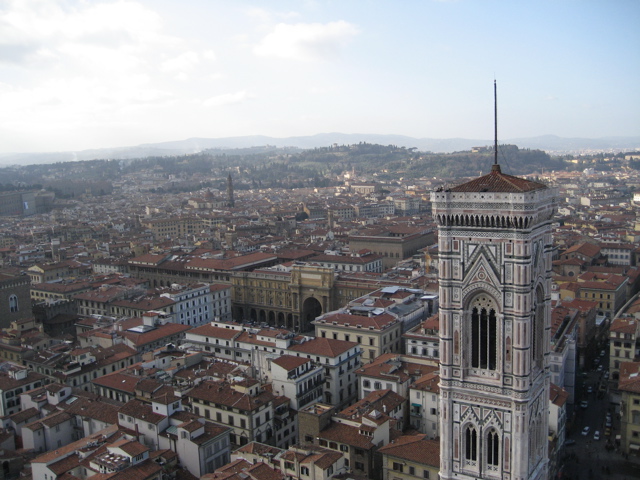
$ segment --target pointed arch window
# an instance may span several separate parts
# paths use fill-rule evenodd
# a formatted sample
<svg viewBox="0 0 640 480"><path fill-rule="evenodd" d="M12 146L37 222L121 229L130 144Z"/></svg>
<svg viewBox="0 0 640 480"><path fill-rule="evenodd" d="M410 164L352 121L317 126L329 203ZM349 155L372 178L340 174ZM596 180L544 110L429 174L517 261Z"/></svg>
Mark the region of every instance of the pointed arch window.
<svg viewBox="0 0 640 480"><path fill-rule="evenodd" d="M14 313L19 311L18 297L15 295L11 295L9 298L9 308L11 313Z"/></svg>
<svg viewBox="0 0 640 480"><path fill-rule="evenodd" d="M493 308L481 307L474 307L472 311L471 332L472 339L471 366L475 368L494 370L497 368L497 319L495 310Z"/></svg>
<svg viewBox="0 0 640 480"><path fill-rule="evenodd" d="M472 462L477 462L477 433L476 429L472 426L467 426L465 433L465 460Z"/></svg>
<svg viewBox="0 0 640 480"><path fill-rule="evenodd" d="M531 330L532 339L531 340L532 364L533 367L542 368L544 359L544 343L545 321L545 317L544 296L542 290L539 288L536 293L536 303L534 304L533 321L534 323Z"/></svg>
<svg viewBox="0 0 640 480"><path fill-rule="evenodd" d="M487 447L486 452L487 456L486 460L489 467L498 467L499 463L500 442L498 433L494 430L490 430L487 435Z"/></svg>

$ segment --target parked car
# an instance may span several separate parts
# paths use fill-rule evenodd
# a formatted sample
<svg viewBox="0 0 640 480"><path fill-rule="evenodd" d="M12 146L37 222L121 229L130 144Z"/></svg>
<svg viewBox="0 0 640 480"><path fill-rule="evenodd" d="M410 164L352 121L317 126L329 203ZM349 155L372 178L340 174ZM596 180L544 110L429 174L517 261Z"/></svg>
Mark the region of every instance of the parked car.
<svg viewBox="0 0 640 480"><path fill-rule="evenodd" d="M593 388L592 386L588 386L587 391L589 394L593 393Z"/></svg>
<svg viewBox="0 0 640 480"><path fill-rule="evenodd" d="M605 431L605 436L609 437L611 434L611 428L606 428Z"/></svg>
<svg viewBox="0 0 640 480"><path fill-rule="evenodd" d="M588 402L586 400L582 400L580 404L581 408L586 409L588 406Z"/></svg>
<svg viewBox="0 0 640 480"><path fill-rule="evenodd" d="M604 376L605 379L608 379L609 377L609 371L605 371Z"/></svg>
<svg viewBox="0 0 640 480"><path fill-rule="evenodd" d="M604 357L605 355L605 350L602 350L600 353L600 357Z"/></svg>
<svg viewBox="0 0 640 480"><path fill-rule="evenodd" d="M565 441L565 446L572 446L576 444L576 441L572 439L569 439Z"/></svg>
<svg viewBox="0 0 640 480"><path fill-rule="evenodd" d="M612 426L612 422L609 420L607 420L605 424L606 429L607 428L611 428Z"/></svg>
<svg viewBox="0 0 640 480"><path fill-rule="evenodd" d="M597 371L601 372L603 369L603 365L599 365L597 369Z"/></svg>
<svg viewBox="0 0 640 480"><path fill-rule="evenodd" d="M600 433L597 429L594 434L594 440L599 440L600 438Z"/></svg>
<svg viewBox="0 0 640 480"><path fill-rule="evenodd" d="M590 427L589 426L585 426L582 431L581 434L582 436L586 436L588 435L590 431Z"/></svg>

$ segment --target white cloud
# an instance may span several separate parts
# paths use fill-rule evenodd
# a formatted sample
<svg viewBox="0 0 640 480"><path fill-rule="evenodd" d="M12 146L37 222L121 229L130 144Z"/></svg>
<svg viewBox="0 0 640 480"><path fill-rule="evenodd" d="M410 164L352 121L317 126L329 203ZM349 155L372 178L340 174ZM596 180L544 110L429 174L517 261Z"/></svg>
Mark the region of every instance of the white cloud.
<svg viewBox="0 0 640 480"><path fill-rule="evenodd" d="M190 46L187 40L168 34L162 18L158 13L136 1L122 0L103 2L78 0L11 0L0 3L0 77L6 83L0 84L0 130L22 130L34 132L54 125L71 136L80 130L105 125L117 126L128 121L132 112L147 112L175 104L177 98L189 103L192 92L172 93L172 82L187 80L202 65L210 66L216 57L212 49L201 51Z"/></svg>
<svg viewBox="0 0 640 480"><path fill-rule="evenodd" d="M262 8L257 7L253 7L246 10L246 14L250 17L258 20L262 22L267 22L271 20L272 14L266 10Z"/></svg>
<svg viewBox="0 0 640 480"><path fill-rule="evenodd" d="M257 7L253 7L246 10L247 17L253 18L261 22L266 23L271 22L273 18L285 19L291 19L300 17L300 13L292 11L282 12L275 12L269 11L265 9Z"/></svg>
<svg viewBox="0 0 640 480"><path fill-rule="evenodd" d="M306 61L331 58L338 54L341 48L353 37L360 32L354 25L344 21L337 21L324 24L316 23L281 24L276 25L272 32L265 36L262 40L254 49L254 53L261 56L282 58Z"/></svg>
<svg viewBox="0 0 640 480"><path fill-rule="evenodd" d="M106 3L82 3L33 0L14 0L6 3L1 11L2 23L0 30L0 43L7 49L18 51L28 49L32 60L37 62L37 52L44 48L55 52L68 45L81 43L88 48L94 47L99 50L129 48L144 49L151 45L174 45L177 39L161 34L162 22L160 16L156 13L135 2L121 1ZM22 59L27 60L28 55L23 55Z"/></svg>
<svg viewBox="0 0 640 480"><path fill-rule="evenodd" d="M203 104L206 107L216 107L240 103L244 101L253 97L245 91L241 91L234 93L229 93L216 96L210 98L204 101Z"/></svg>
<svg viewBox="0 0 640 480"><path fill-rule="evenodd" d="M196 52L190 51L183 53L176 57L170 59L162 63L161 69L166 72L174 72L183 73L192 70L200 61L199 55Z"/></svg>

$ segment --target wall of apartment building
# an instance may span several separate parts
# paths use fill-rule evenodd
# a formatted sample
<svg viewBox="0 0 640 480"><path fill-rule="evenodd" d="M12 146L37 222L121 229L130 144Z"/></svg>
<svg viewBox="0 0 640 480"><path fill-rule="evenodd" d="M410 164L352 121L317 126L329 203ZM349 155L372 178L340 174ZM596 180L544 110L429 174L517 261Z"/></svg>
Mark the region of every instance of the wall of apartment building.
<svg viewBox="0 0 640 480"><path fill-rule="evenodd" d="M384 353L401 353L402 344L401 333L402 323L398 322L383 330L371 328L357 328L357 322L358 316L354 314L353 325L348 326L327 324L315 324L316 337L322 337L348 341L355 341L361 345L362 355L361 359L362 363L369 363L379 356Z"/></svg>
<svg viewBox="0 0 640 480"><path fill-rule="evenodd" d="M434 232L428 233L411 235L406 237L383 237L361 236L354 236L349 238L349 249L353 252L365 249L371 250L372 252L383 256L383 269L393 268L399 261L409 258L415 254L421 249L433 244L435 240Z"/></svg>
<svg viewBox="0 0 640 480"><path fill-rule="evenodd" d="M273 406L271 402L251 411L246 411L235 408L228 410L226 406L222 405L217 406L211 405L206 405L201 399L193 399L193 405L194 413L201 416L207 420L232 428L230 435L230 440L232 444L241 446L254 440L263 443L268 443L275 432L273 422L274 417ZM271 437L266 433L271 430Z"/></svg>
<svg viewBox="0 0 640 480"><path fill-rule="evenodd" d="M75 430L74 425L76 419L72 417L51 427L43 426L42 428L32 429L26 426L22 428L23 447L27 449L33 449L35 452L40 453L64 446L80 438L80 433Z"/></svg>

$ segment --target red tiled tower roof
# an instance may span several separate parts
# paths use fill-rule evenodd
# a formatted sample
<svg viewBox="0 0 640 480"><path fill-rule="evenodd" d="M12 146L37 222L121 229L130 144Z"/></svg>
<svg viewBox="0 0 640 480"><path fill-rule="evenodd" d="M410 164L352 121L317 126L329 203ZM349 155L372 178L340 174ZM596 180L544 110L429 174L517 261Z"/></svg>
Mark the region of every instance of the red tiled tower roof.
<svg viewBox="0 0 640 480"><path fill-rule="evenodd" d="M502 173L499 165L494 164L490 173L455 187L451 188L451 192L492 192L515 193L529 192L548 188L546 185Z"/></svg>

